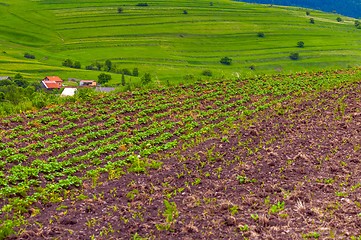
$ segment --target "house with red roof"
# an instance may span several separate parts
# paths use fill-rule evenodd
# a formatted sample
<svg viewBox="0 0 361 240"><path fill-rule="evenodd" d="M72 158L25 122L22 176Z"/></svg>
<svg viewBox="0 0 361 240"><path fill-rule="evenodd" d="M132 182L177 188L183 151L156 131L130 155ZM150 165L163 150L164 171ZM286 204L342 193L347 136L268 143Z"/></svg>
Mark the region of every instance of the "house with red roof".
<svg viewBox="0 0 361 240"><path fill-rule="evenodd" d="M44 78L41 83L42 87L48 90L56 89L60 89L62 86L63 81L60 77L56 76L48 76Z"/></svg>

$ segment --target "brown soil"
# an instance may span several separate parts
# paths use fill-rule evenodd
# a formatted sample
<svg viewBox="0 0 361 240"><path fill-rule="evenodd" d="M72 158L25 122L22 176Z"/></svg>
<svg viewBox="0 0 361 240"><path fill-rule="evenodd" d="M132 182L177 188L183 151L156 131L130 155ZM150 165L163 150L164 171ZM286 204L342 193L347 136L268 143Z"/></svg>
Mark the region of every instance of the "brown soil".
<svg viewBox="0 0 361 240"><path fill-rule="evenodd" d="M150 158L164 163L160 170L150 170L144 174L125 173L119 179L113 179L107 174L102 175L94 188L91 180L84 181L82 188L66 192L67 197L57 203L38 203L33 206L41 210L38 215L31 211L25 216L30 223L22 233L9 239L108 239L130 239L140 237L155 239L293 239L311 238L330 239L347 239L361 234L361 98L361 87L358 83L351 86L322 93L314 93L262 112L251 118L236 122L232 127L218 129L193 142L188 141L182 144L193 146L188 148L182 146L158 155L151 155ZM164 199L176 204L171 219L166 219ZM84 200L79 197L80 193L88 197Z"/></svg>

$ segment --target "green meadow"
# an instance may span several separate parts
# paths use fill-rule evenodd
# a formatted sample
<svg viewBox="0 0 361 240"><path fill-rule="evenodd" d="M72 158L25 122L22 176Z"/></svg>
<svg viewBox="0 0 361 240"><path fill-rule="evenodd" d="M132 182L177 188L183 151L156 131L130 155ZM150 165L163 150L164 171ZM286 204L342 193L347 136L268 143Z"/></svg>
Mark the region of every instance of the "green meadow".
<svg viewBox="0 0 361 240"><path fill-rule="evenodd" d="M283 73L360 66L361 52L361 30L354 27L354 19L342 16L342 22L335 21L339 15L310 10L310 16L306 16L306 9L252 4L223 0L213 2L201 0L193 1L160 1L154 0L147 2L148 6L137 6L139 1L127 0L123 1L101 0L39 0L35 1L21 0L0 0L0 75L14 75L19 72L26 78L36 80L46 75L58 75L63 78L96 79L100 72L85 70L85 66L96 62L103 62L108 59L122 68L138 68L141 76L144 72L151 73L154 79L160 82L185 83L202 77L202 70L211 70L214 78L226 78L264 74ZM62 67L62 61L67 58L81 62L82 66L81 70ZM222 57L232 57L232 65L223 65L219 62ZM293 52L299 52L299 60L290 60L289 55ZM35 55L35 59L24 59L25 52ZM303 49L296 46L298 41L304 41ZM120 75L113 74L113 79L120 81ZM264 37L257 36L260 32L264 33ZM316 23L310 23L311 16ZM121 13L117 13L119 8L123 9Z"/></svg>

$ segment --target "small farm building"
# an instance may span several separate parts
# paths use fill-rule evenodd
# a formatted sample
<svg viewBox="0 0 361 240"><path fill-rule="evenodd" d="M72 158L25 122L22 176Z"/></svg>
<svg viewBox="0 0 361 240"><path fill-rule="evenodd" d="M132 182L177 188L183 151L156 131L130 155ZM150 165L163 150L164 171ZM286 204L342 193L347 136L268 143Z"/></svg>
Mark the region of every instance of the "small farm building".
<svg viewBox="0 0 361 240"><path fill-rule="evenodd" d="M64 88L63 93L62 91L61 96L74 96L74 95L77 90L76 88Z"/></svg>
<svg viewBox="0 0 361 240"><path fill-rule="evenodd" d="M91 80L81 80L79 84L79 86L86 86L95 87L97 85L95 81Z"/></svg>
<svg viewBox="0 0 361 240"><path fill-rule="evenodd" d="M0 81L3 80L11 80L11 77L7 76L0 76Z"/></svg>

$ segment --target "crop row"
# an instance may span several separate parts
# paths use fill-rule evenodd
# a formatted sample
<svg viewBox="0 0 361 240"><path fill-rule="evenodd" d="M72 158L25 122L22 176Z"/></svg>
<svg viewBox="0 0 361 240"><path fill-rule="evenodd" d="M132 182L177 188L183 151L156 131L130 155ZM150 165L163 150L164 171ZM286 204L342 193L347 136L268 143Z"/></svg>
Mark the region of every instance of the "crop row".
<svg viewBox="0 0 361 240"><path fill-rule="evenodd" d="M224 131L234 123L250 116L256 112L280 105L295 95L299 95L306 91L318 90L356 81L360 74L358 70L351 69L344 72L323 72L321 76L304 74L280 78L276 76L268 77L263 76L256 79L211 82L149 92L142 91L118 95L107 95L100 98L94 98L83 104L78 102L70 103L65 106L54 106L43 111L3 119L1 123L3 129L0 133L2 140L0 147L0 202L2 221L21 220L21 215L36 201L48 201L65 189L80 187L85 179L95 179L105 172L111 178L120 177L126 168L130 172L146 172L148 168L160 168L162 162L152 160L152 156L174 149L192 147L192 142L216 131Z"/></svg>

